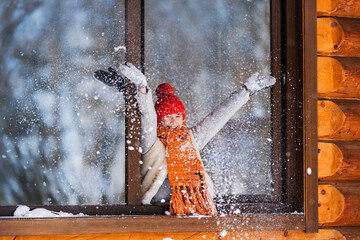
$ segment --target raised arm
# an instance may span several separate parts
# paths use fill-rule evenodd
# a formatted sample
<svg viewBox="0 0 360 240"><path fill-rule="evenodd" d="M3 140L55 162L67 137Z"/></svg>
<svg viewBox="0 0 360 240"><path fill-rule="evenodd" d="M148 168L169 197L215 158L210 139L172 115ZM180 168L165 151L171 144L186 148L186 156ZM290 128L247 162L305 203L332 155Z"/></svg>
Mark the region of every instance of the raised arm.
<svg viewBox="0 0 360 240"><path fill-rule="evenodd" d="M125 64L127 65L121 65L119 68L121 74L135 84L138 89L137 95L135 96L137 100L139 105L139 109L141 113L141 145L143 154L147 152L152 146L155 142L157 137L157 123L156 112L155 112L151 89L148 88L146 78L143 73L130 63Z"/></svg>
<svg viewBox="0 0 360 240"><path fill-rule="evenodd" d="M248 102L250 96L263 89L272 86L275 82L275 78L268 76L262 76L256 73L249 77L246 81L243 87L233 93L225 100L220 104L208 115L194 127L192 129L193 135L198 146L200 151L224 126L227 122L242 106Z"/></svg>

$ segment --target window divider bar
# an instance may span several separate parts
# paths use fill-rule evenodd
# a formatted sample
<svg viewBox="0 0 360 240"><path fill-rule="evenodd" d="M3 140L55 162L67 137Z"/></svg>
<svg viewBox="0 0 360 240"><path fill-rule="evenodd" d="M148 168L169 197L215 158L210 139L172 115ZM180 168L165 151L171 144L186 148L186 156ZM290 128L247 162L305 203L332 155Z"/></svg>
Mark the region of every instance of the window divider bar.
<svg viewBox="0 0 360 240"><path fill-rule="evenodd" d="M274 196L277 201L281 202L282 184L281 178L282 170L282 134L280 130L281 128L282 113L282 109L280 104L275 104L281 102L281 98L282 64L282 56L281 19L282 21L281 0L271 0L270 2L271 14L270 18L271 36L271 57L272 55L271 68L272 75L277 79L276 84L272 88L271 92L272 130L272 162L273 160L272 168L273 180Z"/></svg>
<svg viewBox="0 0 360 240"><path fill-rule="evenodd" d="M127 205L141 205L141 168L140 164L141 154L140 150L141 144L141 121L139 108L134 94L132 94L131 86L129 86L125 94L125 109L126 113L125 122L125 130L126 138L125 147L126 169L126 201ZM143 25L142 21L143 15L143 0L125 0L125 13L126 31L125 35L126 55L126 61L132 63L139 69L143 69Z"/></svg>
<svg viewBox="0 0 360 240"><path fill-rule="evenodd" d="M303 100L303 58L302 47L303 43L302 35L302 25L303 21L301 12L302 0L292 1L281 0L284 5L285 14L283 24L284 39L283 71L283 86L282 91L283 103L282 107L284 111L282 126L284 130L285 145L283 149L283 167L286 171L283 176L285 191L283 196L283 200L291 205L291 211L296 211L303 210L304 204L303 198L304 194L303 168L304 150L302 146L304 137L303 126L303 118L300 117L304 114L302 102ZM294 181L291 179L297 179Z"/></svg>

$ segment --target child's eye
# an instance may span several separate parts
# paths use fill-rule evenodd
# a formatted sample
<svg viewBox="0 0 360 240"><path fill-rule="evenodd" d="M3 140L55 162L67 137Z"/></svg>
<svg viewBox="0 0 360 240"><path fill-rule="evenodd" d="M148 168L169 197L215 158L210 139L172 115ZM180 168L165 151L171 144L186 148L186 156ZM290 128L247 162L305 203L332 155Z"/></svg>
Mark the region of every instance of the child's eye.
<svg viewBox="0 0 360 240"><path fill-rule="evenodd" d="M177 115L174 117L179 118L181 117L181 115Z"/></svg>

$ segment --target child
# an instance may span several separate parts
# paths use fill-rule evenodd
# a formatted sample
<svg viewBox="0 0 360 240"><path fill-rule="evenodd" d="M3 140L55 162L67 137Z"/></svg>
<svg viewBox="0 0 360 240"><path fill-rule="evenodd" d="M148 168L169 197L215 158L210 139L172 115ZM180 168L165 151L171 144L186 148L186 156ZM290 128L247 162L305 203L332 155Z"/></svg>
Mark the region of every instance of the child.
<svg viewBox="0 0 360 240"><path fill-rule="evenodd" d="M167 202L171 194L170 207L170 213L180 215L189 214L216 215L217 211L211 197L214 196L214 185L209 175L204 171L199 152L239 109L249 100L249 96L264 88L271 86L276 82L272 76L262 76L255 74L248 78L242 88L232 94L198 124L190 129L186 126L184 105L174 93L174 89L168 84L160 84L156 90L156 94L158 98L154 108L152 97L152 92L147 86L146 78L136 67L130 64L120 66L121 74L135 84L139 92L136 96L141 114L141 144L143 152L142 161L142 204L157 204Z"/></svg>
<svg viewBox="0 0 360 240"><path fill-rule="evenodd" d="M205 180L204 168L199 155L194 145L190 130L187 127L185 120L185 109L183 103L178 97L174 95L174 90L169 84L165 83L159 85L156 90L156 94L158 98L155 105L155 109L158 123L157 130L158 139L163 143L166 148L167 156L166 154L168 178L172 191L170 203L170 213L180 215L195 213L205 215L216 215L217 213L215 205L209 193Z"/></svg>

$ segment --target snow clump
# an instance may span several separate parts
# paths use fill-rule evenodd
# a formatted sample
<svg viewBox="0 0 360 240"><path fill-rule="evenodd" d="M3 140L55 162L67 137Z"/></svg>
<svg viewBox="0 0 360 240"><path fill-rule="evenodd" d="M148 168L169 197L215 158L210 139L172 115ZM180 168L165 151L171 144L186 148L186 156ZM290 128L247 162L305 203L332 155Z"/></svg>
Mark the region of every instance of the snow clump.
<svg viewBox="0 0 360 240"><path fill-rule="evenodd" d="M27 206L23 205L19 205L15 211L14 212L14 217L71 217L86 216L82 213L80 213L75 215L71 213L61 212L63 211L58 212L52 211L42 208L37 208L30 211L30 208Z"/></svg>

